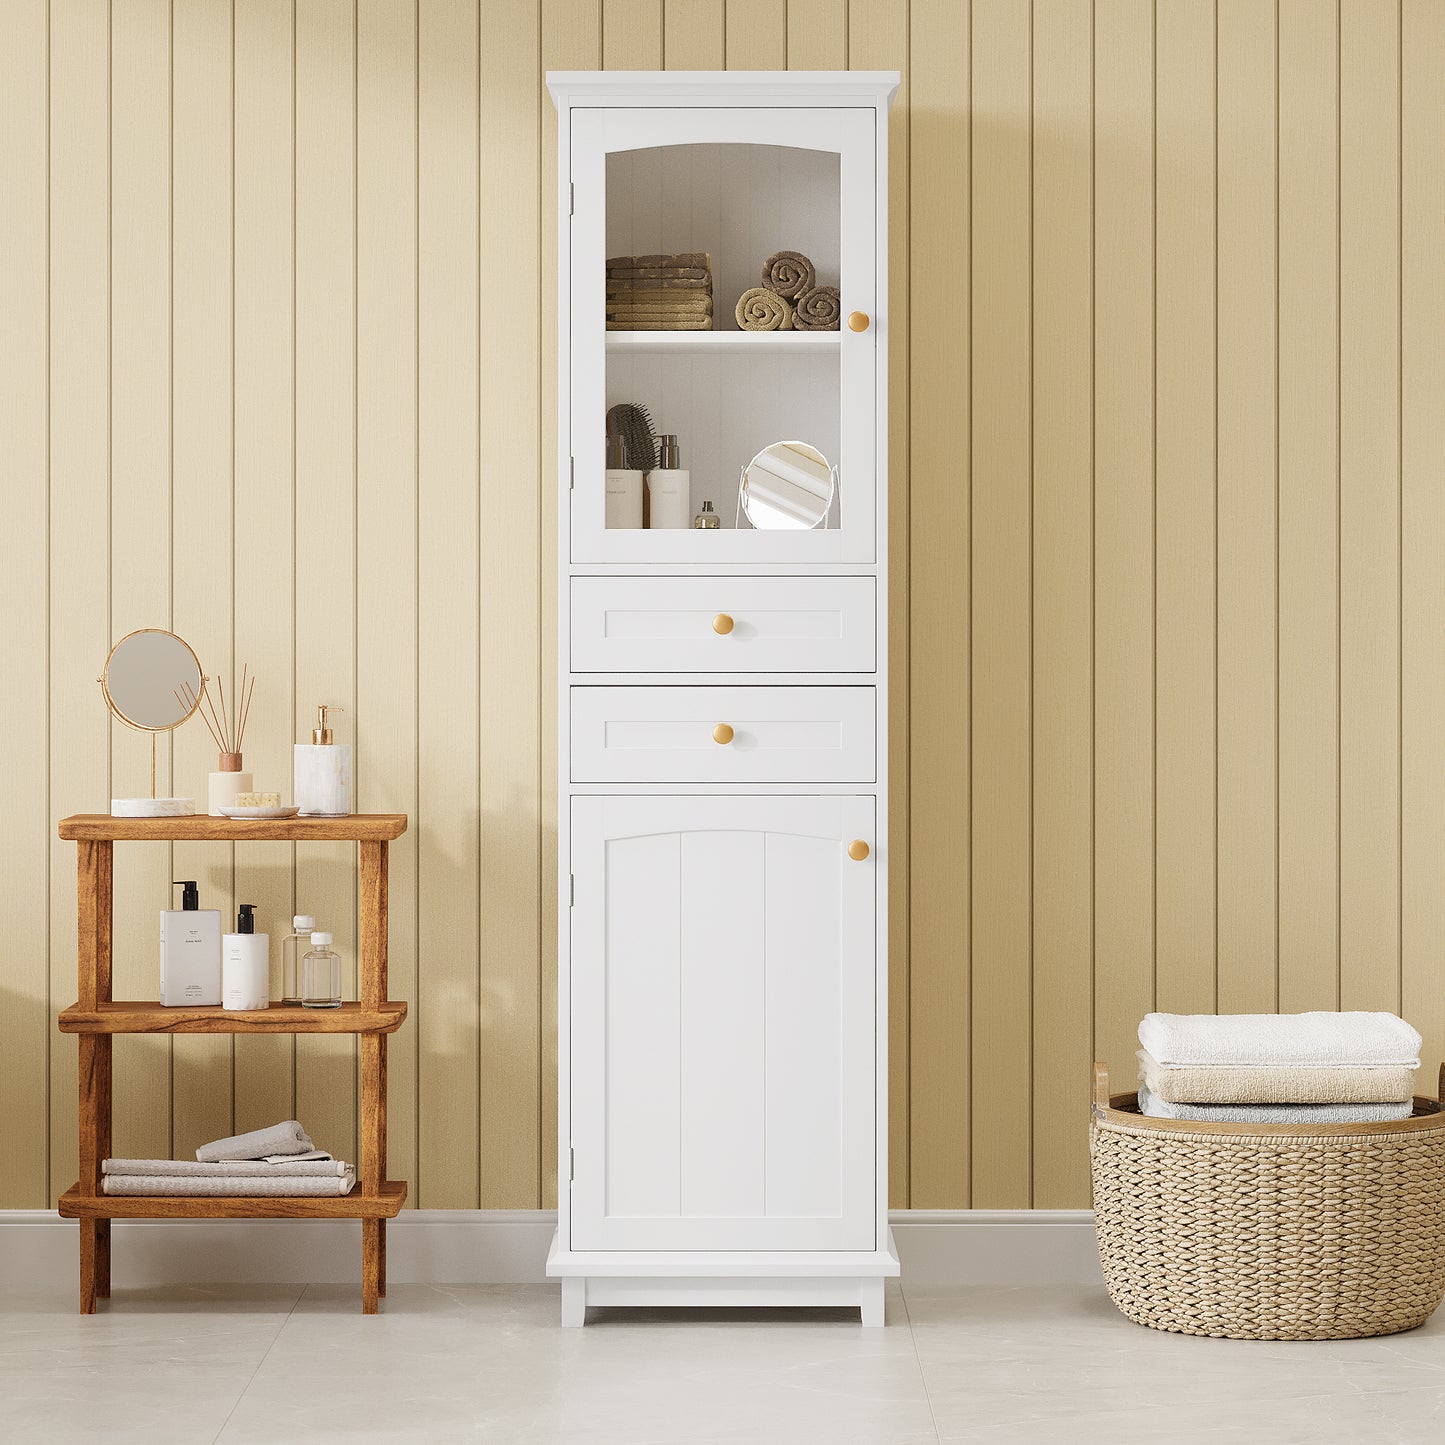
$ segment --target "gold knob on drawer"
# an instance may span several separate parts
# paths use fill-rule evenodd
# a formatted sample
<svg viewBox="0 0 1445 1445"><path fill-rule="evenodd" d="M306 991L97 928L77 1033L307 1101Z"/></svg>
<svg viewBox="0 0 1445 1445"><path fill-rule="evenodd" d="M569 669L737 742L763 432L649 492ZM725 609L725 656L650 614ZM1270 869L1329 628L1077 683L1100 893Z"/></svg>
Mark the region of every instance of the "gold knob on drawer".
<svg viewBox="0 0 1445 1445"><path fill-rule="evenodd" d="M724 745L731 743L735 736L734 729L726 723L719 723L713 730L713 737L716 743Z"/></svg>
<svg viewBox="0 0 1445 1445"><path fill-rule="evenodd" d="M720 635L728 635L734 630L734 620L729 614L721 613L713 618L712 627L714 632Z"/></svg>
<svg viewBox="0 0 1445 1445"><path fill-rule="evenodd" d="M848 327L855 332L862 332L869 328L870 322L868 314L855 310L848 315Z"/></svg>
<svg viewBox="0 0 1445 1445"><path fill-rule="evenodd" d="M870 847L866 841L859 839L855 839L847 847L848 856L855 861L864 861L870 856Z"/></svg>

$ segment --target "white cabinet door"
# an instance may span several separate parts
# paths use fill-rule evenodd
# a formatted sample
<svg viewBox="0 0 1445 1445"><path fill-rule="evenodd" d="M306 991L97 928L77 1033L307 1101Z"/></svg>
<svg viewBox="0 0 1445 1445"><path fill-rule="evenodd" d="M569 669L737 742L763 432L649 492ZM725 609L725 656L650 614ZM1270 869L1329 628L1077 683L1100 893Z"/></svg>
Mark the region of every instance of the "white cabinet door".
<svg viewBox="0 0 1445 1445"><path fill-rule="evenodd" d="M577 1250L872 1250L876 1246L875 1113L875 865L848 855L854 838L875 846L873 797L616 797L575 797L572 806L571 1102L573 1162L570 1247Z"/></svg>

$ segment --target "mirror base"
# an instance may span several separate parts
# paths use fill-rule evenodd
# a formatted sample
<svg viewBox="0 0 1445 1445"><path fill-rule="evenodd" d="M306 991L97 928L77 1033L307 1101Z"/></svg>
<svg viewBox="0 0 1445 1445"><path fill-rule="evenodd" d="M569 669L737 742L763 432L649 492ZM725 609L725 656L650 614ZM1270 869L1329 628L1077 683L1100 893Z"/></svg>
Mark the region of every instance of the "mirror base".
<svg viewBox="0 0 1445 1445"><path fill-rule="evenodd" d="M141 797L137 798L112 798L110 816L120 818L172 817L191 816L195 814L194 800L190 798L161 798Z"/></svg>

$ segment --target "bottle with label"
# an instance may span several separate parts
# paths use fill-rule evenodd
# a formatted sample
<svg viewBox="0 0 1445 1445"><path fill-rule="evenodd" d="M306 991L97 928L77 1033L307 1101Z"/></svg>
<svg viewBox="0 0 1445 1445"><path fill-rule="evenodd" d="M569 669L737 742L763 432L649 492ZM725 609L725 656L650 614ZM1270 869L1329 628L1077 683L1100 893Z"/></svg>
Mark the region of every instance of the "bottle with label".
<svg viewBox="0 0 1445 1445"><path fill-rule="evenodd" d="M332 728L327 725L327 713L343 709L321 703L318 707L318 726L312 730L310 743L294 745L293 800L301 816L341 817L351 814L351 748L349 744L336 744Z"/></svg>
<svg viewBox="0 0 1445 1445"><path fill-rule="evenodd" d="M183 890L181 909L160 911L160 1003L164 1006L215 1006L221 1003L222 978L220 916L219 909L199 909L198 888L195 880L177 881Z"/></svg>
<svg viewBox="0 0 1445 1445"><path fill-rule="evenodd" d="M690 472L680 468L680 455L676 434L665 434L659 437L659 465L648 474L649 524L650 529L689 529L691 514Z"/></svg>
<svg viewBox="0 0 1445 1445"><path fill-rule="evenodd" d="M293 931L283 939L282 984L281 1004L295 1007L301 1003L300 982L301 960L310 943L310 936L316 927L316 919L309 915L294 915L293 920Z"/></svg>
<svg viewBox="0 0 1445 1445"><path fill-rule="evenodd" d="M311 934L312 948L303 957L301 987L303 1007L319 1009L340 1007L341 1001L341 958L332 948L332 934L323 930Z"/></svg>
<svg viewBox="0 0 1445 1445"><path fill-rule="evenodd" d="M626 467L624 440L621 436L609 436L607 440L607 464L605 472L605 528L610 529L641 529L643 525L644 472Z"/></svg>
<svg viewBox="0 0 1445 1445"><path fill-rule="evenodd" d="M222 1008L231 1011L257 1010L269 1008L269 935L254 932L254 904L240 904L238 912L237 931L224 936L222 943Z"/></svg>

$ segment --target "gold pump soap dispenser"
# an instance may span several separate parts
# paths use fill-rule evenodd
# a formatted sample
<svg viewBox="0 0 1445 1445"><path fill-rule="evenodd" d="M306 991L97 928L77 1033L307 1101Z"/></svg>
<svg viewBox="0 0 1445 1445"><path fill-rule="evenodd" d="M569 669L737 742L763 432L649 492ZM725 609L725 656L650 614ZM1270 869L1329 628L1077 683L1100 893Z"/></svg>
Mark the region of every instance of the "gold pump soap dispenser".
<svg viewBox="0 0 1445 1445"><path fill-rule="evenodd" d="M299 743L294 746L293 798L301 816L339 817L351 814L351 745L335 743L332 728L327 725L327 713L344 710L331 705L318 704L318 726L312 730L310 744Z"/></svg>

